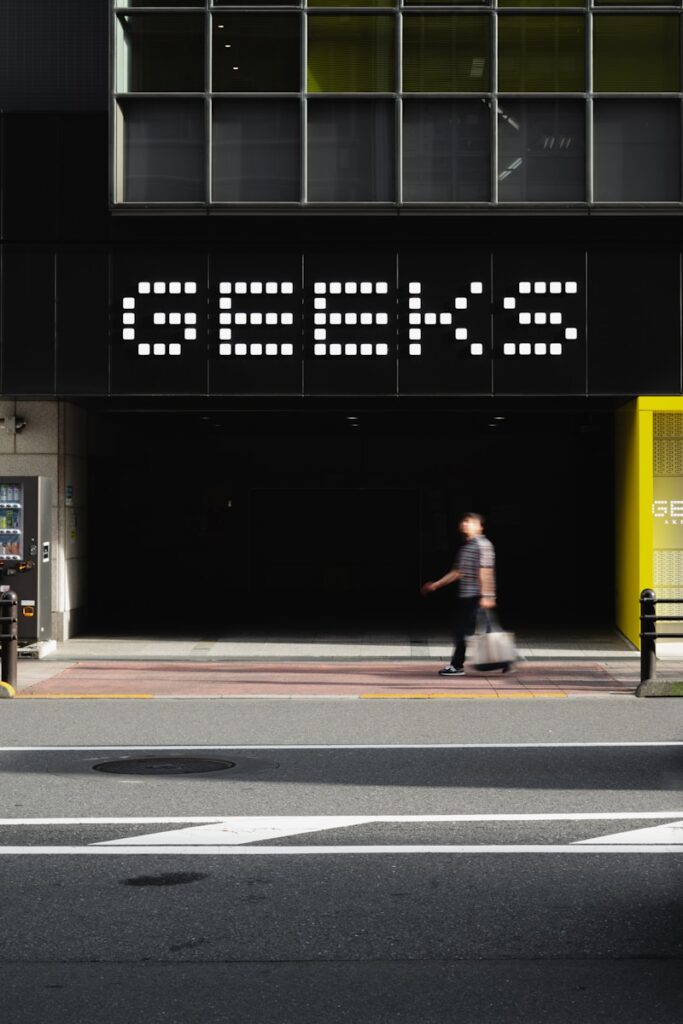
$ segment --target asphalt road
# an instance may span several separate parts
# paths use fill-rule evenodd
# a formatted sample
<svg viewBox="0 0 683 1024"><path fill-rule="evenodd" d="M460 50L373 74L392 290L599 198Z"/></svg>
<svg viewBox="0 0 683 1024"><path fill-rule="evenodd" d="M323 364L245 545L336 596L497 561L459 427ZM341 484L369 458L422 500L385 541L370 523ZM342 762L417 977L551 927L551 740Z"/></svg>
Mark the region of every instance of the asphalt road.
<svg viewBox="0 0 683 1024"><path fill-rule="evenodd" d="M316 701L53 702L0 705L0 866L1 890L0 979L3 1013L12 1024L119 1024L225 1024L335 1024L348 1021L490 1024L597 1022L663 1024L683 1018L683 844L683 701L600 700L483 704ZM93 768L111 761L129 771L133 759L148 758L169 770L177 756L228 761L233 765L207 774L110 774Z"/></svg>

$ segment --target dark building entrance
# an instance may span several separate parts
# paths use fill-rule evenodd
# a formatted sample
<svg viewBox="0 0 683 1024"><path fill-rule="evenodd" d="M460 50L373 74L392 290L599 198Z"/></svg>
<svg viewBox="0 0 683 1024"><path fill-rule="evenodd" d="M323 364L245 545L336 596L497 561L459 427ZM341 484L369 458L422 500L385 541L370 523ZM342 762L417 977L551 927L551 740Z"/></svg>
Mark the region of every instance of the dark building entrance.
<svg viewBox="0 0 683 1024"><path fill-rule="evenodd" d="M500 608L505 621L515 627L610 626L613 622L613 410L583 402L581 409L546 403L532 409L527 399L524 408L514 406L442 410L381 408L288 411L112 410L92 412L90 442L90 629L99 633L148 632L238 637L250 632L306 636L360 629L367 633L404 629L418 633L426 622L448 624L453 593L444 590L425 603L418 598L419 583L445 572L458 544L457 517L466 510L482 511L497 549ZM128 587L134 587L135 622L130 621Z"/></svg>

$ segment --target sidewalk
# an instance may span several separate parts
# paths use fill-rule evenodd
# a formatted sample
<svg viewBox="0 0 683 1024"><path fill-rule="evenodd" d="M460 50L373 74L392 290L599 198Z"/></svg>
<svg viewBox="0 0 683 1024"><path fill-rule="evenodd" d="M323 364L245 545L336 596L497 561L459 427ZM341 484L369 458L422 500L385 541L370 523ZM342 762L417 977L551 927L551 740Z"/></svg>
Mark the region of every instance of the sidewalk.
<svg viewBox="0 0 683 1024"><path fill-rule="evenodd" d="M322 661L288 662L239 661L235 662L139 661L85 661L72 663L54 662L21 663L19 667L19 697L176 697L407 698L411 697L512 698L623 695L632 694L638 681L638 662L520 662L512 674L470 672L454 679L437 676L443 661Z"/></svg>
<svg viewBox="0 0 683 1024"><path fill-rule="evenodd" d="M639 681L639 655L616 634L543 638L520 637L521 660L512 674L481 674L469 668L464 678L439 677L438 669L448 661L451 649L446 637L427 637L416 641L401 637L341 637L220 640L132 638L89 638L70 640L59 645L56 654L42 661L19 660L18 698L188 698L192 697L417 699L454 698L525 699L632 695ZM683 659L660 660L657 673L660 678L683 679Z"/></svg>

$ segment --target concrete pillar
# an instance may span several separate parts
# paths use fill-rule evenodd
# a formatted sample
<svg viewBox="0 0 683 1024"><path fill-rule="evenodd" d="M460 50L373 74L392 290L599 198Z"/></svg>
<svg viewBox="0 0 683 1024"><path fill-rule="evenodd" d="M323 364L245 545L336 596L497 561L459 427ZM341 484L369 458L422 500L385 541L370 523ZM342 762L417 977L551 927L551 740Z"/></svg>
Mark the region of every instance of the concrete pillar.
<svg viewBox="0 0 683 1024"><path fill-rule="evenodd" d="M87 413L75 405L54 400L0 400L0 417L7 419L14 416L27 421L20 433L11 433L0 424L0 475L38 475L50 477L53 483L52 547L53 555L52 596L53 604L53 637L57 640L67 639L83 628L86 610L87 552L86 520L87 504Z"/></svg>

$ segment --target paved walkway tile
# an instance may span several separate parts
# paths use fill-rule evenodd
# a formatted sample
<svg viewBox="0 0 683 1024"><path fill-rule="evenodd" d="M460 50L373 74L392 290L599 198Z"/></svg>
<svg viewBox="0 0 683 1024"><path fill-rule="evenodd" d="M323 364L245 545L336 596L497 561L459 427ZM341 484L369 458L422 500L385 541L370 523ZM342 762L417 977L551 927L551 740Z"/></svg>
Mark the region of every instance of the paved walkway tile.
<svg viewBox="0 0 683 1024"><path fill-rule="evenodd" d="M20 697L90 696L213 697L436 697L447 696L505 698L621 694L629 695L635 689L635 679L620 680L613 671L597 663L568 664L563 662L521 663L515 672L505 675L499 673L481 674L469 669L465 676L451 679L437 675L441 662L412 661L380 662L231 662L221 663L131 661L83 661L63 667L55 665L55 672L46 678L20 686Z"/></svg>

